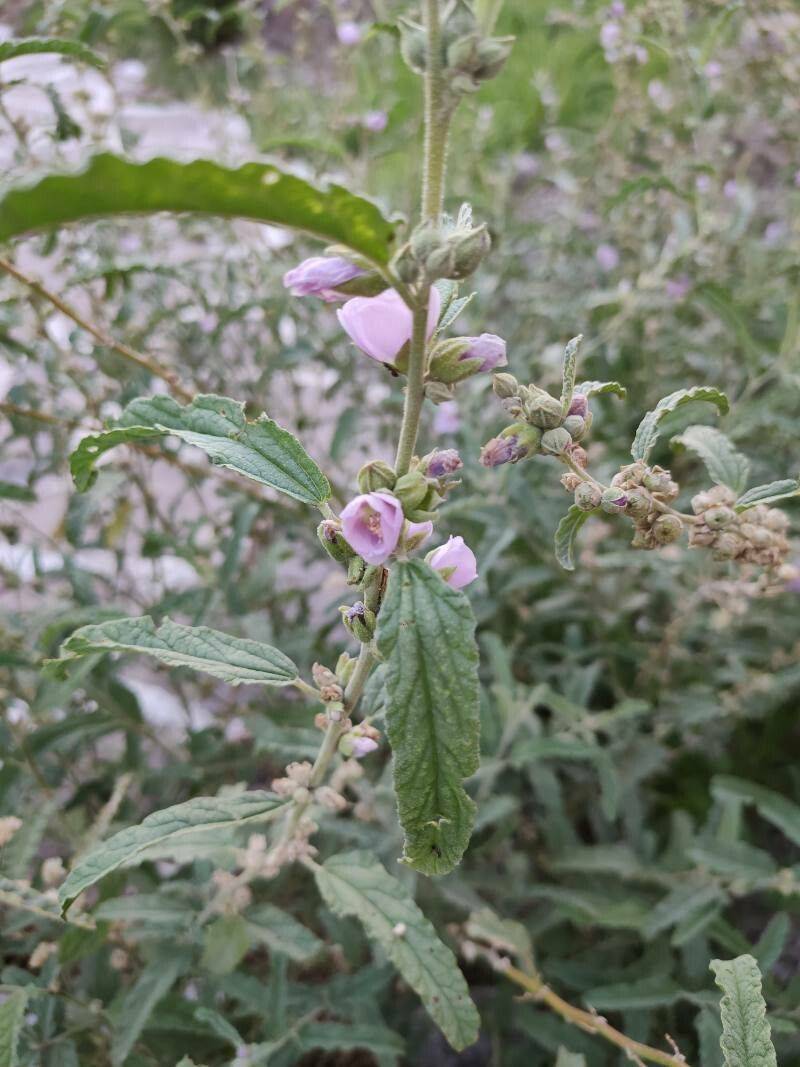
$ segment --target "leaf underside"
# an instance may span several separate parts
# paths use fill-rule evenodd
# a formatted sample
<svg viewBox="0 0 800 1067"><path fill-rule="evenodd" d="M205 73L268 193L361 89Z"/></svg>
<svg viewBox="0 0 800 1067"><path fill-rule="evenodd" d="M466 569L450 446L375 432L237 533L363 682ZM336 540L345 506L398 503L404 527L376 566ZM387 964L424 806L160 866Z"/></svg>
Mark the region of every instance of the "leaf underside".
<svg viewBox="0 0 800 1067"><path fill-rule="evenodd" d="M559 523L555 535L555 554L560 565L567 571L575 570L574 549L577 535L592 513L585 511L573 504Z"/></svg>
<svg viewBox="0 0 800 1067"><path fill-rule="evenodd" d="M653 410L649 411L643 418L636 432L631 451L634 460L647 462L651 451L659 436L659 424L668 414L687 403L694 401L707 401L713 403L723 415L729 410L728 398L717 388L706 386L698 386L687 389L678 390L661 399Z"/></svg>
<svg viewBox="0 0 800 1067"><path fill-rule="evenodd" d="M766 1017L766 1007L761 990L761 975L756 961L749 953L732 960L712 960L710 967L723 994L720 1005L723 1032L720 1042L727 1067L777 1067L776 1055L771 1038L771 1029Z"/></svg>

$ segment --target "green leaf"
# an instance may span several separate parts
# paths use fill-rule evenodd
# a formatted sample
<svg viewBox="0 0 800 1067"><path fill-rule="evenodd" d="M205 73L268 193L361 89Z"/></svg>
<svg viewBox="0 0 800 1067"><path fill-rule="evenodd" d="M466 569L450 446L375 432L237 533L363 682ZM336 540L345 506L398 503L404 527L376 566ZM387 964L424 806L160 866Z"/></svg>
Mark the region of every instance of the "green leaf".
<svg viewBox="0 0 800 1067"><path fill-rule="evenodd" d="M73 58L91 65L99 69L105 69L106 63L104 58L81 42L62 38L47 38L27 37L29 38L14 39L0 43L0 62L19 57L34 54L58 54Z"/></svg>
<svg viewBox="0 0 800 1067"><path fill-rule="evenodd" d="M129 213L187 212L226 217L237 217L299 229L328 242L342 244L383 266L389 259L394 226L384 218L376 205L335 184L322 190L270 164L252 163L231 170L207 159L184 163L161 157L139 164L107 153L94 156L82 172L50 175L29 186L10 190L0 202L0 241L86 219Z"/></svg>
<svg viewBox="0 0 800 1067"><path fill-rule="evenodd" d="M575 381L578 351L584 336L578 335L568 342L565 348L563 363L561 400L562 409L565 415L570 406L575 388Z"/></svg>
<svg viewBox="0 0 800 1067"><path fill-rule="evenodd" d="M183 951L174 949L168 953L162 953L142 971L138 979L123 995L115 1015L111 1051L111 1062L114 1067L120 1067L124 1063L143 1030L152 1011L168 992L176 980L189 964L189 956Z"/></svg>
<svg viewBox="0 0 800 1067"><path fill-rule="evenodd" d="M735 505L735 510L741 512L760 504L769 504L800 495L800 481L793 479L784 479L752 488L743 494L737 501Z"/></svg>
<svg viewBox="0 0 800 1067"><path fill-rule="evenodd" d="M754 805L761 816L779 829L795 844L800 846L800 806L777 793L763 786L731 776L719 775L712 779L711 788L713 795L718 799L727 799L734 798Z"/></svg>
<svg viewBox="0 0 800 1067"><path fill-rule="evenodd" d="M34 502L37 498L35 492L27 486L0 480L0 499L7 499L16 500L24 502Z"/></svg>
<svg viewBox="0 0 800 1067"><path fill-rule="evenodd" d="M713 885L698 886L688 885L678 885L655 905L644 924L642 930L644 938L649 940L704 910L708 905L724 899L724 895L719 888Z"/></svg>
<svg viewBox="0 0 800 1067"><path fill-rule="evenodd" d="M234 686L242 684L271 685L290 685L298 676L297 666L275 647L254 640L232 636L206 627L191 627L176 623L166 618L158 628L149 616L110 620L78 629L61 645L61 658L47 662L46 669L49 674L63 674L67 665L73 661L91 654L116 651L145 653L172 667L188 667L214 676Z"/></svg>
<svg viewBox="0 0 800 1067"><path fill-rule="evenodd" d="M574 546L579 531L593 512L584 511L576 505L571 505L567 513L560 521L555 534L555 552L558 563L567 571L575 570L574 555Z"/></svg>
<svg viewBox="0 0 800 1067"><path fill-rule="evenodd" d="M659 434L659 424L666 415L687 403L694 401L707 401L715 404L721 413L725 414L729 408L727 397L715 387L697 386L692 388L678 390L661 399L653 410L649 411L642 420L637 430L631 450L634 459L646 462Z"/></svg>
<svg viewBox="0 0 800 1067"><path fill-rule="evenodd" d="M746 456L739 452L727 436L713 427L695 424L670 440L671 447L688 449L696 454L704 463L712 479L718 484L729 487L738 494L742 492L747 482L750 464Z"/></svg>
<svg viewBox="0 0 800 1067"><path fill-rule="evenodd" d="M402 884L388 874L379 862L366 852L357 851L333 856L315 870L317 885L327 905L338 915L358 917L370 938L378 942L405 980L420 997L426 1009L455 1049L459 1051L477 1040L480 1021L463 976L450 949L440 941L433 927L411 898Z"/></svg>
<svg viewBox="0 0 800 1067"><path fill-rule="evenodd" d="M590 397L594 395L609 394L615 394L623 399L627 396L627 388L617 382L587 381L575 385L574 393Z"/></svg>
<svg viewBox="0 0 800 1067"><path fill-rule="evenodd" d="M518 956L526 960L532 959L533 948L528 932L522 923L499 916L487 907L471 913L465 928L469 938L486 943L506 953Z"/></svg>
<svg viewBox="0 0 800 1067"><path fill-rule="evenodd" d="M247 912L246 919L249 937L266 945L274 952L278 952L297 962L305 962L320 954L325 944L309 929L283 910L270 904L263 904Z"/></svg>
<svg viewBox="0 0 800 1067"><path fill-rule="evenodd" d="M554 1067L587 1067L585 1057L580 1053L575 1053L570 1051L563 1046L559 1046Z"/></svg>
<svg viewBox="0 0 800 1067"><path fill-rule="evenodd" d="M0 1006L0 1067L18 1067L17 1047L29 994L28 990L23 988L15 988Z"/></svg>
<svg viewBox="0 0 800 1067"><path fill-rule="evenodd" d="M238 915L222 915L204 930L204 944L201 965L213 974L222 975L232 973L250 948L250 940L247 925L244 919Z"/></svg>
<svg viewBox="0 0 800 1067"><path fill-rule="evenodd" d="M386 597L380 613L377 640L379 651L385 660L386 712L387 733L394 755L393 769L400 821L405 833L403 861L427 875L448 873L458 863L469 842L476 808L461 782L479 768L478 652L474 637L475 620L467 596L445 583L438 573L421 560L397 563L391 570Z"/></svg>
<svg viewBox="0 0 800 1067"><path fill-rule="evenodd" d="M103 843L78 862L59 889L59 901L64 914L77 896L107 874L121 866L134 864L140 855L151 845L174 844L199 831L220 827L234 827L246 822L263 820L287 801L267 791L252 791L230 796L216 797L198 797L147 816L140 825L122 830Z"/></svg>
<svg viewBox="0 0 800 1067"><path fill-rule="evenodd" d="M405 1042L401 1036L386 1027L367 1023L320 1022L304 1027L299 1036L299 1043L303 1052L310 1052L317 1049L327 1051L362 1049L368 1050L381 1066L395 1064L405 1051Z"/></svg>
<svg viewBox="0 0 800 1067"><path fill-rule="evenodd" d="M633 982L616 983L590 989L583 995L584 1002L599 1011L644 1010L672 1005L684 997L684 990L670 978L662 975L652 975Z"/></svg>
<svg viewBox="0 0 800 1067"><path fill-rule="evenodd" d="M116 445L155 436L170 434L205 451L214 463L306 503L319 505L330 497L331 489L328 480L292 434L263 414L253 422L246 420L243 404L230 399L213 395L199 395L186 407L166 395L136 399L125 408L117 426L103 433L84 438L70 458L70 468L79 490L87 489L95 479L94 465L99 456Z"/></svg>
<svg viewBox="0 0 800 1067"><path fill-rule="evenodd" d="M716 983L723 993L720 1005L723 1033L720 1041L726 1067L777 1067L776 1053L772 1044L770 1025L766 1018L766 1007L761 990L761 975L756 962L752 956L746 954L729 961L715 960L711 961L710 967L714 974Z"/></svg>
<svg viewBox="0 0 800 1067"><path fill-rule="evenodd" d="M762 972L768 973L780 957L792 930L792 925L789 915L785 912L778 912L770 920L753 949L753 953Z"/></svg>

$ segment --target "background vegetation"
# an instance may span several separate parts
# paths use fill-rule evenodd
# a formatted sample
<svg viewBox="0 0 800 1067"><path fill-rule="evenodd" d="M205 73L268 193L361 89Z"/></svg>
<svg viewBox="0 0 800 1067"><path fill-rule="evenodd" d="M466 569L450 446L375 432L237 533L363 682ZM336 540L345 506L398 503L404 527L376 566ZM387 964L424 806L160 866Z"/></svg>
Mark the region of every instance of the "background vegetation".
<svg viewBox="0 0 800 1067"><path fill-rule="evenodd" d="M204 909L214 871L234 867L242 841L210 841L205 855L114 874L88 902L97 927L57 924L46 903L63 865L112 830L197 793L267 785L288 760L312 755L318 741L298 702L127 659L92 659L68 683L41 679L40 664L76 626L121 614L167 615L276 643L297 661L330 663L343 632L330 629L345 587L318 550L313 527L291 502L235 487L191 450L124 450L86 495L74 494L65 464L71 446L155 382L11 278L0 282L0 701L0 814L23 820L2 848L0 984L30 986L19 1063L48 1067L196 1063L355 1064L405 1062L552 1065L560 1046L597 1067L623 1062L613 1049L524 1001L481 959L461 961L484 1022L480 1043L457 1058L355 924L326 914L300 868L256 886L254 901L290 911L237 943L212 922L188 938L185 917ZM721 1065L719 1010L708 960L751 951L761 965L779 1063L800 1063L799 588L771 588L683 547L636 554L609 524L587 526L578 571L566 575L553 559L552 535L567 498L543 460L490 471L477 465L478 447L504 423L485 380L472 380L453 407L428 408L423 443L457 447L465 460L464 485L443 516L477 551L481 579L470 588L484 654L478 830L460 870L438 881L403 874L426 914L458 945L458 924L481 902L526 925L544 978L573 1002L589 1004L636 1039L661 1045L669 1032L691 1064ZM506 0L499 27L518 38L507 68L460 111L451 149L450 210L468 198L495 238L463 321L507 338L511 370L522 380L554 384L565 339L583 332L585 377L624 381L630 397L598 399L591 447L612 472L622 462L641 412L681 385L718 384L733 401L721 428L754 459L753 482L796 474L800 463L800 241L797 124L800 93L800 16L793 2ZM237 163L264 153L368 193L396 212L412 214L419 166L420 85L398 58L392 25L405 3L60 0L6 5L6 34L55 34L89 44L108 59L107 70L41 56L0 63L0 151L6 184L29 180L44 165L72 166L98 147ZM89 224L15 245L8 254L115 336L148 353L194 388L242 398L296 430L344 497L365 454L387 454L401 394L346 342L328 305L290 299L279 279L312 248L280 231L249 224L161 218ZM349 813L324 818L323 847L367 845L394 871L400 843L385 750L366 761ZM671 452L665 432L656 460L687 477L697 461ZM360 25L360 41L347 43L348 21ZM698 417L676 413L671 433ZM274 1042L267 1059L246 1049Z"/></svg>

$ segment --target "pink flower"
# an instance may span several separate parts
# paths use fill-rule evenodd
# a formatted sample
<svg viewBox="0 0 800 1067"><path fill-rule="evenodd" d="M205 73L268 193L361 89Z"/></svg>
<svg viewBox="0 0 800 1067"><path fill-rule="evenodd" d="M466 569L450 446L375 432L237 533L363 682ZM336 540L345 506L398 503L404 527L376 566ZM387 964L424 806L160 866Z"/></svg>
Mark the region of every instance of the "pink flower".
<svg viewBox="0 0 800 1067"><path fill-rule="evenodd" d="M386 364L392 364L411 337L413 320L411 311L402 298L394 289L389 289L374 297L356 297L348 301L337 312L340 323L358 348L377 361ZM427 333L430 338L438 321L441 301L438 290L432 286L430 293Z"/></svg>
<svg viewBox="0 0 800 1067"><path fill-rule="evenodd" d="M296 296L316 295L329 302L345 298L337 292L337 287L363 274L363 270L341 257L311 257L286 273L283 278L283 284Z"/></svg>
<svg viewBox="0 0 800 1067"><path fill-rule="evenodd" d="M404 520L403 512L399 500L390 494L382 492L373 492L357 496L347 504L341 513L342 531L347 542L368 564L376 565L385 562L396 548Z"/></svg>
<svg viewBox="0 0 800 1067"><path fill-rule="evenodd" d="M459 430L461 421L457 402L454 400L449 400L437 406L433 420L433 428L434 432L441 435L450 434L455 434Z"/></svg>
<svg viewBox="0 0 800 1067"><path fill-rule="evenodd" d="M362 35L361 27L354 21L348 20L339 24L337 28L337 35L338 39L341 44L350 46L358 44L360 42Z"/></svg>
<svg viewBox="0 0 800 1067"><path fill-rule="evenodd" d="M478 359L482 360L479 371L484 372L493 370L498 367L507 365L506 342L497 335L485 333L478 336L469 338L470 346L461 356L459 361Z"/></svg>
<svg viewBox="0 0 800 1067"><path fill-rule="evenodd" d="M447 583L457 589L463 588L477 578L477 571L476 558L461 536L450 536L448 542L431 553L428 558L429 565L437 571L448 572L443 575Z"/></svg>
<svg viewBox="0 0 800 1067"><path fill-rule="evenodd" d="M359 759L378 749L378 743L374 739L363 736L353 736L351 741L352 747L352 756Z"/></svg>
<svg viewBox="0 0 800 1067"><path fill-rule="evenodd" d="M597 247L595 257L602 271L607 272L613 271L619 265L619 252L612 244L602 243Z"/></svg>
<svg viewBox="0 0 800 1067"><path fill-rule="evenodd" d="M365 113L362 120L363 127L370 132L379 133L386 129L388 122L388 117L385 111L379 110L370 110Z"/></svg>

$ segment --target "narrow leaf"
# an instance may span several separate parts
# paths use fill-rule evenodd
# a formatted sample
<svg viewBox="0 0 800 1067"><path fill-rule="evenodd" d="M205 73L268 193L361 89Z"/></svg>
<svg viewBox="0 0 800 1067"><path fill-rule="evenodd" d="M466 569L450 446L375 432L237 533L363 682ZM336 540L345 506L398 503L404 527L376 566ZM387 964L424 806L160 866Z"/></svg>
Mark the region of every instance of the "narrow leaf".
<svg viewBox="0 0 800 1067"><path fill-rule="evenodd" d="M337 915L358 917L370 938L378 942L403 977L420 997L426 1009L455 1049L460 1050L476 1041L480 1021L463 976L450 949L440 941L433 927L411 898L402 884L395 879L368 853L357 851L332 856L315 873L318 887L326 903Z"/></svg>
<svg viewBox="0 0 800 1067"><path fill-rule="evenodd" d="M749 459L739 452L727 436L713 427L695 424L670 440L671 447L688 449L696 454L704 463L712 479L718 484L729 487L738 494L742 492L747 482L749 471Z"/></svg>
<svg viewBox="0 0 800 1067"><path fill-rule="evenodd" d="M341 243L381 265L388 262L394 226L384 218L376 205L335 184L322 190L270 164L250 163L234 170L205 159L186 163L160 157L140 164L107 153L93 157L81 172L47 176L31 186L11 189L0 202L0 242L31 232L92 218L131 213L177 212L242 218L295 228L332 243Z"/></svg>
<svg viewBox="0 0 800 1067"><path fill-rule="evenodd" d="M766 1018L766 1007L761 990L761 976L756 961L751 955L746 954L729 961L713 960L709 966L714 974L716 983L723 993L720 1005L723 1033L720 1041L726 1067L777 1067L776 1053L772 1044L770 1025Z"/></svg>
<svg viewBox="0 0 800 1067"><path fill-rule="evenodd" d="M400 819L405 835L403 860L425 874L445 874L458 863L469 842L476 807L461 783L479 768L478 652L474 637L475 620L466 595L446 584L423 560L397 563L391 570L386 598L379 617L378 648L385 659L386 717L388 736L394 755L394 781Z"/></svg>
<svg viewBox="0 0 800 1067"><path fill-rule="evenodd" d="M761 816L779 829L795 844L800 846L800 805L763 786L731 776L720 775L713 778L711 786L713 795L719 799L732 797L754 805Z"/></svg>
<svg viewBox="0 0 800 1067"><path fill-rule="evenodd" d="M583 339L582 335L577 335L568 342L565 348L563 363L561 400L563 413L566 414L570 406L575 388L575 381L578 352Z"/></svg>
<svg viewBox="0 0 800 1067"><path fill-rule="evenodd" d="M163 953L143 970L136 982L124 993L116 1015L111 1050L111 1062L114 1067L120 1067L124 1063L143 1030L152 1011L168 992L188 963L188 958L182 951L173 951L168 954Z"/></svg>
<svg viewBox="0 0 800 1067"><path fill-rule="evenodd" d="M231 828L246 822L263 820L287 802L281 798L266 791L254 791L226 797L199 797L153 813L146 817L141 824L121 831L100 845L75 866L59 889L59 901L64 914L77 896L107 874L121 866L133 864L150 845L180 844L193 834L212 828L227 827Z"/></svg>
<svg viewBox="0 0 800 1067"><path fill-rule="evenodd" d="M584 511L576 505L572 505L565 516L560 521L555 534L555 554L560 565L567 571L575 570L574 553L575 542L579 531L593 512Z"/></svg>
<svg viewBox="0 0 800 1067"><path fill-rule="evenodd" d="M0 1006L0 1067L18 1067L17 1049L19 1038L23 1023L25 1010L28 999L28 990L21 988L16 988L9 994L7 998Z"/></svg>
<svg viewBox="0 0 800 1067"><path fill-rule="evenodd" d="M659 901L652 910L642 928L642 934L647 941L702 911L710 904L725 898L719 888L713 885L697 886L680 884Z"/></svg>
<svg viewBox="0 0 800 1067"><path fill-rule="evenodd" d="M800 481L793 479L784 479L752 488L743 494L735 504L735 510L741 512L760 504L769 504L800 495Z"/></svg>
<svg viewBox="0 0 800 1067"><path fill-rule="evenodd" d="M627 395L627 389L618 382L586 381L576 385L574 389L574 393L590 397L594 395L609 394L614 394L624 399Z"/></svg>
<svg viewBox="0 0 800 1067"><path fill-rule="evenodd" d="M34 54L58 54L81 61L100 69L104 69L106 65L104 58L81 42L62 38L47 38L27 37L29 38L14 39L0 43L0 62L19 57Z"/></svg>
<svg viewBox="0 0 800 1067"><path fill-rule="evenodd" d="M634 460L647 461L650 453L659 435L659 424L666 415L687 403L694 401L707 401L714 404L723 415L728 411L729 406L727 398L722 392L715 388L706 386L698 386L687 389L678 390L659 401L655 408L646 414L638 427L631 450Z"/></svg>
<svg viewBox="0 0 800 1067"><path fill-rule="evenodd" d="M70 458L70 467L77 487L82 490L90 486L96 476L94 468L97 459L107 450L119 444L160 435L170 434L205 451L212 462L304 502L318 505L330 497L331 489L327 479L293 435L263 414L253 423L245 419L243 404L227 398L211 395L199 395L186 407L167 396L135 399L125 408L117 426L103 433L84 438Z"/></svg>
<svg viewBox="0 0 800 1067"><path fill-rule="evenodd" d="M289 685L298 677L297 666L275 647L254 640L232 636L206 627L191 627L176 623L166 618L158 628L149 616L112 620L78 629L62 644L60 659L48 661L46 670L51 674L63 674L66 666L75 660L91 654L116 651L145 653L172 667L188 667L211 675L232 684Z"/></svg>

